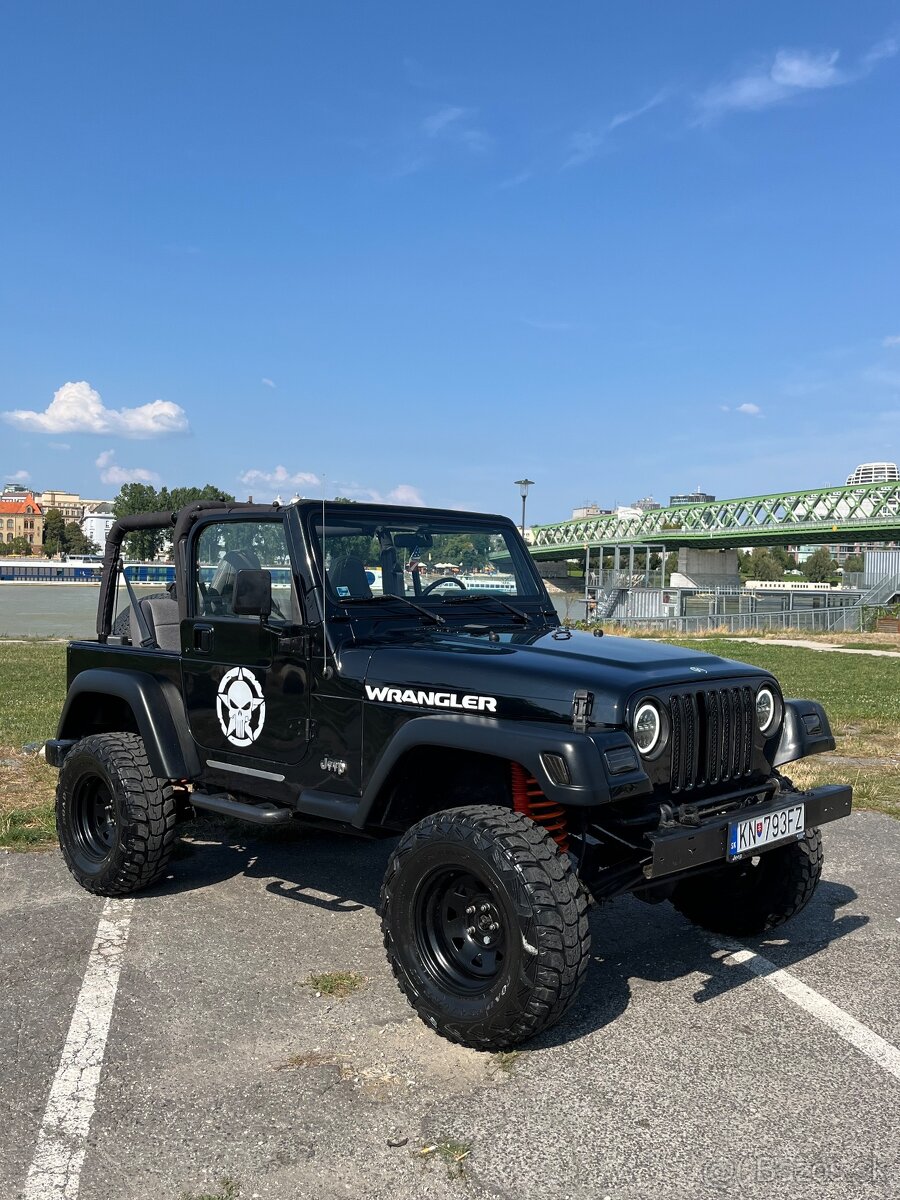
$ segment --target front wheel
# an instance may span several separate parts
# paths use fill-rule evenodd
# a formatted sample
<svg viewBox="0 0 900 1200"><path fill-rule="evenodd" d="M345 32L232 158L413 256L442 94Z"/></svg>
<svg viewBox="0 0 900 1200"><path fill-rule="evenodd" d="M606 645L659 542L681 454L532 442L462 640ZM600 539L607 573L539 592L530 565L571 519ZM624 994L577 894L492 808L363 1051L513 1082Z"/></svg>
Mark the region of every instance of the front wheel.
<svg viewBox="0 0 900 1200"><path fill-rule="evenodd" d="M821 834L817 828L806 830L802 839L773 849L756 856L683 881L677 885L672 896L673 906L693 923L717 933L744 936L760 935L781 925L798 913L808 904L819 882L824 862Z"/></svg>
<svg viewBox="0 0 900 1200"><path fill-rule="evenodd" d="M485 805L441 811L422 820L405 833L390 859L382 890L380 906L385 947L400 988L425 1022L450 1040L482 1050L499 1050L514 1046L556 1022L573 1001L582 983L591 947L586 897L569 860L545 831L529 819L501 807Z"/></svg>
<svg viewBox="0 0 900 1200"><path fill-rule="evenodd" d="M156 779L150 771L142 739L133 733L106 733L86 737L70 749L61 768L56 797L56 815L59 844L68 868L79 884L90 892L105 896L124 896L154 883L167 867L175 836L176 804L171 785Z"/></svg>

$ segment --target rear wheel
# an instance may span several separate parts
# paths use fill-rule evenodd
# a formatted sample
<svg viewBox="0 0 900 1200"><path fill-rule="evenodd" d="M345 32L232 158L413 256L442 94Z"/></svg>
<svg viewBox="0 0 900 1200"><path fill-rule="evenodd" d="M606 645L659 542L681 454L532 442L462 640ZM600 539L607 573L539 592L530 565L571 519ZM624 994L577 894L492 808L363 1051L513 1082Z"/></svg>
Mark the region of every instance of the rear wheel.
<svg viewBox="0 0 900 1200"><path fill-rule="evenodd" d="M504 808L485 805L443 811L423 819L403 836L390 861L381 894L382 927L388 957L400 987L421 1017L446 1038L478 1049L497 1050L513 1046L556 1022L573 1001L582 982L590 948L586 897L568 859L544 830L529 819Z"/></svg>
<svg viewBox="0 0 900 1200"><path fill-rule="evenodd" d="M171 785L155 778L151 773L141 737L130 733L106 733L83 738L68 753L61 768L56 800L56 819L60 847L71 874L87 891L106 896L124 896L152 884L163 873L168 863L175 837L176 803Z"/></svg>
<svg viewBox="0 0 900 1200"><path fill-rule="evenodd" d="M131 639L131 632L132 606L128 605L117 616L112 626L111 633L115 636ZM171 593L167 591L153 592L148 593L139 599L148 599L170 598Z"/></svg>
<svg viewBox="0 0 900 1200"><path fill-rule="evenodd" d="M675 887L672 897L673 906L692 922L714 932L739 936L754 936L778 927L802 910L812 898L820 878L824 861L821 835L817 827L806 831L801 840L778 847L746 860L724 866L713 872L686 879Z"/></svg>

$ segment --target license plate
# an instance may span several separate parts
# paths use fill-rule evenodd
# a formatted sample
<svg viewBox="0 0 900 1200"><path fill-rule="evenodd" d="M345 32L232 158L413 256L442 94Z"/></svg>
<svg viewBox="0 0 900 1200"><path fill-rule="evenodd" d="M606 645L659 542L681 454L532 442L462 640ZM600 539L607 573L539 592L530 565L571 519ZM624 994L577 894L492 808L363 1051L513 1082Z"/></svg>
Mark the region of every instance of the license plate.
<svg viewBox="0 0 900 1200"><path fill-rule="evenodd" d="M754 854L761 849L785 841L797 839L803 834L805 827L805 807L802 802L764 814L729 823L727 860L731 861Z"/></svg>

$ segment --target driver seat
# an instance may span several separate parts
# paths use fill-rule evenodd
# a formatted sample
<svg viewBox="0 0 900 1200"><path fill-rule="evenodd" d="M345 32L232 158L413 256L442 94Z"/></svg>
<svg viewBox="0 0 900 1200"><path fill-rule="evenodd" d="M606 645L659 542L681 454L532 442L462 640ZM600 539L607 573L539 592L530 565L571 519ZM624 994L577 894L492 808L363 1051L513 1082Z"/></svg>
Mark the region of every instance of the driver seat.
<svg viewBox="0 0 900 1200"><path fill-rule="evenodd" d="M372 598L372 592L369 583L364 563L358 557L351 555L345 555L335 560L328 573L330 581L340 598L341 594L339 589L346 588L350 596L342 598L367 599Z"/></svg>

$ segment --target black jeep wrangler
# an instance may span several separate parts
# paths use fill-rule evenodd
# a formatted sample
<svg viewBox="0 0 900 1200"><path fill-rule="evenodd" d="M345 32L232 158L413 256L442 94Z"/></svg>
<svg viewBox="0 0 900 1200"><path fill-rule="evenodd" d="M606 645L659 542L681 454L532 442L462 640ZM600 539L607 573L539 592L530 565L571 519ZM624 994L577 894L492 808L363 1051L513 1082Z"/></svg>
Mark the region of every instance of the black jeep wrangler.
<svg viewBox="0 0 900 1200"><path fill-rule="evenodd" d="M650 903L668 899L690 920L713 931L748 936L776 927L806 905L818 884L823 860L819 825L850 813L851 789L835 785L799 793L779 771L788 763L835 747L826 716L813 700L785 700L772 675L746 665L653 642L564 629L514 523L502 517L423 509L304 501L286 507L212 503L124 518L112 527L106 547L95 640L73 641L68 648L68 696L47 760L61 768L57 801L59 840L70 871L85 889L106 896L128 895L157 881L166 869L179 820L205 809L266 826L298 821L374 837L399 835L383 884L380 908L388 958L402 990L424 1020L449 1039L486 1050L512 1046L557 1020L576 996L589 956L588 903L629 892ZM116 619L123 539L130 531L166 527L176 563L174 588L138 599L125 574L130 603Z"/></svg>

